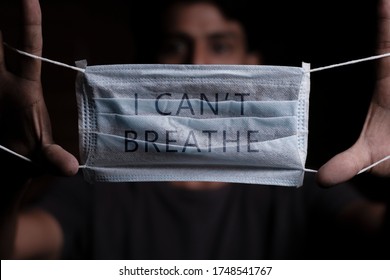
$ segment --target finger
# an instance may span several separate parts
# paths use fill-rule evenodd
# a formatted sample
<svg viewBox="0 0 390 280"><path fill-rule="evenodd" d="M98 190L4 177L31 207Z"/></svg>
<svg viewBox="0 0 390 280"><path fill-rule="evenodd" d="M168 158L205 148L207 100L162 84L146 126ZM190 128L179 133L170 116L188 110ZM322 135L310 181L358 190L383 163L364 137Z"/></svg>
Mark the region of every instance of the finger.
<svg viewBox="0 0 390 280"><path fill-rule="evenodd" d="M378 54L390 53L390 0L381 0L379 8L379 29ZM390 77L390 58L384 58L379 61L379 79L386 77Z"/></svg>
<svg viewBox="0 0 390 280"><path fill-rule="evenodd" d="M355 145L343 152L335 156L320 168L317 173L316 178L319 184L323 187L328 187L336 185L345 182L349 180L365 167L370 164L370 160L369 153L362 147L358 144Z"/></svg>
<svg viewBox="0 0 390 280"><path fill-rule="evenodd" d="M66 176L73 176L78 172L79 164L76 158L70 153L65 150L60 146L55 144L46 145L43 149L43 153L45 162L50 170L55 174Z"/></svg>
<svg viewBox="0 0 390 280"><path fill-rule="evenodd" d="M39 2L39 0L23 0L23 45L22 47L24 51L38 56L42 56L42 51L43 41L42 37L41 16L41 12ZM39 81L41 73L41 61L31 58L23 58L22 68L22 72L21 74L24 78L35 81Z"/></svg>

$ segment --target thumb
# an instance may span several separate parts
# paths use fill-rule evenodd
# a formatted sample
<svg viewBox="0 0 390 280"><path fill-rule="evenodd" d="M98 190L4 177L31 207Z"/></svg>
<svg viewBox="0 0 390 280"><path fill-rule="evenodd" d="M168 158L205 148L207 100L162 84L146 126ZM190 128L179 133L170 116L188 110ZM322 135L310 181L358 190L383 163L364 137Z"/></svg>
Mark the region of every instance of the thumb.
<svg viewBox="0 0 390 280"><path fill-rule="evenodd" d="M370 164L370 158L363 148L359 144L355 144L350 148L343 152L338 154L331 159L318 170L316 177L319 184L324 187L328 187L339 184L345 182L349 180L357 174L362 169Z"/></svg>
<svg viewBox="0 0 390 280"><path fill-rule="evenodd" d="M51 173L63 176L73 176L78 172L79 164L76 158L70 153L57 144L48 144L43 147L42 151L44 159L44 164L47 166Z"/></svg>

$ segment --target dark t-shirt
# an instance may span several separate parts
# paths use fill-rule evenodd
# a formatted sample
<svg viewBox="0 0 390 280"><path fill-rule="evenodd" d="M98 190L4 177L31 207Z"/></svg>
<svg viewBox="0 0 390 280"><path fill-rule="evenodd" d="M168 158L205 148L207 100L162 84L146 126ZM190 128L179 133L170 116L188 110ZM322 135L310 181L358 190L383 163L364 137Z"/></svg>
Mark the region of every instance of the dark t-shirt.
<svg viewBox="0 0 390 280"><path fill-rule="evenodd" d="M173 187L166 183L100 183L92 186L84 182L81 176L61 180L52 187L39 204L59 221L64 233L63 258L68 259L296 259L319 258L343 258L343 242L334 242L340 238L339 234L329 234L337 230L336 216L347 203L362 198L348 185L325 190L316 186L312 175L307 175L303 186L298 188L234 184L214 190L200 190L194 191Z"/></svg>

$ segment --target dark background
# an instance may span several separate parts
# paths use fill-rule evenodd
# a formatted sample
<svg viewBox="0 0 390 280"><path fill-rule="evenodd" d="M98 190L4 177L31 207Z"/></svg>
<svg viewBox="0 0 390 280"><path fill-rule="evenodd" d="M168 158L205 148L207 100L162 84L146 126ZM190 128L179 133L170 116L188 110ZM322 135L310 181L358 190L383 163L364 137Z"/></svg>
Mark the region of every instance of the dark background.
<svg viewBox="0 0 390 280"><path fill-rule="evenodd" d="M269 1L262 3L247 1L248 16L252 17L254 28L264 52L267 64L300 66L302 61L310 63L313 68L369 56L375 54L376 30L376 1L371 0L361 1L338 0L318 1ZM153 23L154 5L157 1L137 1L113 0L104 2L88 0L41 0L43 17L44 57L73 65L76 60L87 59L90 65L97 64L130 63L134 62L134 44L132 40L132 28L142 29ZM314 73L311 77L309 151L307 166L311 168L317 168L333 155L349 147L359 135L373 90L375 73L375 61ZM75 71L44 63L42 80L49 109L52 118L55 139L76 154L78 153L77 142L77 115L74 92ZM0 6L0 27L5 41L14 46L18 45L18 0L2 0Z"/></svg>
<svg viewBox="0 0 390 280"><path fill-rule="evenodd" d="M239 0L247 7L248 13L265 55L267 64L300 66L302 61L310 63L313 68L375 55L377 21L376 16L377 0L358 1L348 0L308 1L253 1ZM113 0L107 1L77 0L41 0L43 17L44 57L73 65L76 60L87 59L89 65L101 64L132 63L136 60L134 37L135 30L141 30L153 23L154 15L159 9L157 5L158 1L137 1ZM375 61L371 61L312 74L311 83L309 144L307 164L308 168L317 169L334 155L352 145L360 133L374 87L375 69ZM52 121L55 140L74 154L78 154L77 115L74 87L76 72L50 64L44 63L42 79L45 95ZM0 26L5 41L14 46L18 46L19 23L18 0L2 0L0 4ZM355 180L369 194L371 187L388 185L388 180L361 176ZM150 40L155 35L148 28L144 38Z"/></svg>

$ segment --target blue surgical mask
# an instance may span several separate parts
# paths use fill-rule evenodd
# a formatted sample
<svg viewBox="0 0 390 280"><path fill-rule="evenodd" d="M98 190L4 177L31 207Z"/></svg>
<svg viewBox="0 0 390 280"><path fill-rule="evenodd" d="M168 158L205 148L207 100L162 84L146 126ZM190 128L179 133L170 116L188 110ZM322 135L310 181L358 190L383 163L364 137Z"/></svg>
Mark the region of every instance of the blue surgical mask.
<svg viewBox="0 0 390 280"><path fill-rule="evenodd" d="M303 67L216 65L115 65L89 66L78 76L76 86L79 114L80 153L85 179L90 182L157 181L210 181L291 186L302 186L307 150L309 97L310 87L309 65L304 63Z"/></svg>

